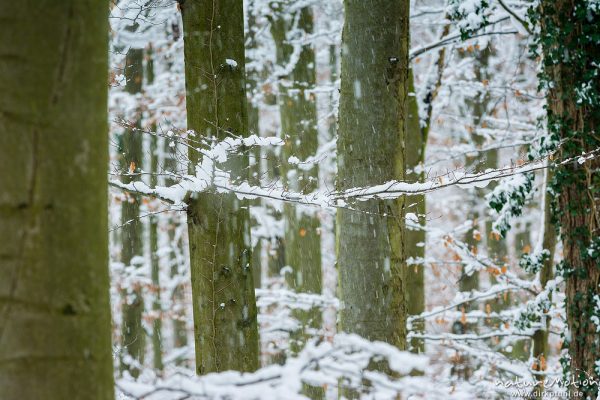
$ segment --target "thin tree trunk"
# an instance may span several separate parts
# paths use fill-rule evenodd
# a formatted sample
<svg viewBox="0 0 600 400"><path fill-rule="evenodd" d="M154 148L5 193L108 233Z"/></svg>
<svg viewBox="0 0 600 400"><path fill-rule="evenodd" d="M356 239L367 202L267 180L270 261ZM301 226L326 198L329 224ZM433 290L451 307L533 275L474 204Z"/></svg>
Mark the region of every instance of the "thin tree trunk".
<svg viewBox="0 0 600 400"><path fill-rule="evenodd" d="M251 260L249 214L246 201L239 200L232 194L215 194L203 193L190 200L187 211L190 248L197 374L229 370L250 371L259 367L257 315ZM203 136L222 139L231 134L247 135L247 102L245 90L244 22L242 2L238 0L187 0L180 2L183 17L187 115L188 128ZM248 156L237 156L226 164L233 177L247 178ZM190 151L189 156L193 165L199 161L199 152Z"/></svg>
<svg viewBox="0 0 600 400"><path fill-rule="evenodd" d="M436 79L430 83L424 101L426 105L423 128L422 127L416 94L409 97L409 108L408 123L406 135L406 146L409 150L406 154L406 169L411 172L407 177L413 180L423 181L425 177L424 171L417 172L416 168L425 161L427 141L431 123L433 108L433 102L437 96L443 78L445 59L445 46L439 50L435 64L436 72ZM417 315L425 311L425 287L424 262L426 254L426 231L424 227L421 231L408 229L406 233L406 259L422 260L423 263L409 266L407 274L407 299L409 315ZM413 207L408 206L406 211L416 214L418 224L425 227L426 223L426 195L412 196ZM412 339L411 344L411 350L418 353L425 352L425 344L424 340ZM413 72L411 68L409 80L409 92L415 92ZM424 331L424 321L418 321L412 328L416 331ZM450 26L446 24L442 30L441 37L447 36Z"/></svg>
<svg viewBox="0 0 600 400"><path fill-rule="evenodd" d="M149 219L151 263L151 277L153 285L153 301L152 308L154 316L152 332L153 365L156 370L162 371L163 367L162 354L162 312L161 297L160 268L158 252L158 240L159 220L158 215L151 215ZM158 186L159 160L158 136L152 135L150 138L150 166L149 170L154 173L150 179L150 184L152 188ZM148 85L153 84L155 75L154 72L154 54L151 43L147 49L146 76ZM156 132L156 124L152 115L150 129L152 132Z"/></svg>
<svg viewBox="0 0 600 400"><path fill-rule="evenodd" d="M143 364L145 349L145 333L142 323L142 317L144 310L144 305L141 286L135 285L130 288L124 288L123 292L122 325L122 351L120 359L120 366L121 372L127 370L133 377L137 377L141 371L138 365L131 365L129 355L135 363ZM130 273L135 269L139 268L144 264L143 251L143 223L139 220L141 197L125 193L126 197L122 204L122 232L121 237L122 243L121 260ZM127 129L118 137L122 173L133 172L139 172L143 156L142 151L142 136L140 132L132 129ZM126 91L132 95L141 94L143 77L143 65L144 49L130 48L127 53L125 67ZM135 124L137 128L141 128L141 110L137 112ZM122 179L124 183L128 183L136 179L125 175Z"/></svg>
<svg viewBox="0 0 600 400"><path fill-rule="evenodd" d="M248 130L249 134L260 136L259 122L259 104L257 100L259 91L258 87L259 71L255 68L250 68L248 63L252 62L248 55L255 53L258 47L255 35L256 31L260 28L256 22L256 17L254 9L254 4L250 3L247 6L248 22L245 40L247 44L246 49L246 70L248 117ZM252 263L254 286L256 288L260 288L262 283L262 243L265 238L259 237L252 251ZM262 147L257 147L251 151L250 176L250 184L259 186L261 182L261 158L264 152ZM251 201L251 206L261 207L262 203L262 199L258 198ZM253 226L257 223L253 218L252 222Z"/></svg>
<svg viewBox="0 0 600 400"><path fill-rule="evenodd" d="M185 286L181 281L185 271L181 271L182 263L178 254L182 249L182 245L181 240L177 237L176 232L182 220L178 214L174 213L170 213L168 221L168 241L170 250L168 260L170 279L177 282L174 286L170 295L173 306L173 348L178 349L187 346L188 341L186 305ZM177 147L170 147L168 139L163 142L164 168L167 172L179 173L180 167L177 156ZM165 186L171 186L176 184L176 180L165 176ZM183 359L179 357L174 361L178 365L183 364Z"/></svg>
<svg viewBox="0 0 600 400"><path fill-rule="evenodd" d="M291 156L302 161L316 155L318 148L317 113L315 93L309 93L316 85L316 66L315 53L310 44L303 45L294 68L288 75L281 77L278 100L281 119L281 130L285 143L282 153L282 170L283 180L291 190L308 194L314 191L318 186L318 168L315 164L309 169L291 165L288 161ZM285 273L286 282L291 289L299 293L321 294L322 287L320 221L314 208L284 204L284 229L285 265L291 269ZM313 15L310 7L304 7L292 15L278 15L271 23L271 30L277 50L277 62L281 67L288 64L295 48L287 42L287 33L293 29L297 18L297 29L307 35L313 34ZM299 352L314 333L320 329L322 324L322 314L319 308L308 310L294 310L292 316L300 322L299 330L290 334L290 348L294 354ZM323 389L305 385L304 393L312 399L323 398Z"/></svg>
<svg viewBox="0 0 600 400"><path fill-rule="evenodd" d="M159 371L163 370L162 351L162 316L161 295L160 272L159 258L157 253L158 249L158 217L154 215L150 217L150 235L151 257L151 277L153 285L153 298L152 309L154 314L154 318L152 324L152 338L153 364L154 368Z"/></svg>
<svg viewBox="0 0 600 400"><path fill-rule="evenodd" d="M553 279L554 275L553 268L553 262L557 239L556 227L553 222L551 198L548 188L549 183L552 179L552 174L550 170L545 170L543 203L544 207L543 220L543 226L542 249L549 251L548 257L545 261L539 274L541 286L544 289L549 281ZM549 347L548 338L550 323L550 318L549 316L542 320L543 328L536 331L533 336L533 356L535 360L534 369L542 373L546 369L545 364L549 357ZM545 376L543 375L537 375L536 380L543 381Z"/></svg>
<svg viewBox="0 0 600 400"><path fill-rule="evenodd" d="M290 190L305 193L312 193L318 187L318 169L316 165L306 171L302 166L290 167L288 161L289 157L295 157L302 161L316 154L318 147L317 114L315 94L308 92L316 86L316 64L314 50L309 46L303 46L294 68L287 76L279 78L284 81L279 86L279 95L278 100L281 118L281 130L286 142L282 152L283 178ZM320 229L320 221L314 209L286 204L284 208L285 228L285 264L292 269L286 273L286 280L290 288L297 292L321 294L322 285ZM277 60L279 65L286 65L290 60L294 47L286 42L286 33L293 28L293 19L298 18L297 28L309 36L313 32L313 17L310 7L304 7L288 19L284 16L278 16L271 24L271 30L277 49ZM295 352L299 351L310 336L310 331L320 329L322 319L319 308L307 311L297 310L292 315L299 320L301 327L299 333L292 335L291 349Z"/></svg>
<svg viewBox="0 0 600 400"><path fill-rule="evenodd" d="M480 209L485 192L480 189L474 189L470 191L468 219L472 221L472 226L467 232L464 240L469 249L473 254L477 254L482 236L479 230ZM484 141L484 137L478 133L478 129L482 124L484 118L487 114L489 101L489 95L486 91L482 97L466 101L467 111L472 116L471 127L471 138L473 146L480 147ZM480 82L487 78L487 71L488 61L491 50L489 46L476 52L473 56L475 60L475 71L476 80ZM485 170L491 163L496 164L496 153L485 153L483 161L480 155L466 158L465 168L472 172ZM459 290L464 293L479 289L480 283L480 276L479 271L474 271L468 276L463 266L459 283ZM470 358L458 353L452 371L467 380L472 372L472 362ZM454 322L453 333L463 333L477 331L479 324L469 324L464 317L459 321ZM477 308L475 301L459 307L461 312L466 313Z"/></svg>
<svg viewBox="0 0 600 400"><path fill-rule="evenodd" d="M338 149L338 175L337 188L341 190L379 184L393 179L402 180L404 176L404 150L403 146L408 110L408 77L409 1L376 0L367 2L360 0L347 0L345 4L345 25L342 38L342 61ZM406 288L404 198L389 201L373 200L352 204L352 209L339 209L337 216L337 249L340 295L343 305L340 315L340 327L342 331L356 333L368 339L385 341L402 349L406 348Z"/></svg>
<svg viewBox="0 0 600 400"><path fill-rule="evenodd" d="M485 223L485 233L487 253L488 257L499 267L507 266L507 247L506 240L499 235L493 232L493 220L489 217ZM503 294L488 302L490 311L498 312L508 308L511 303L511 296L509 292L504 292ZM499 167L498 162L498 158L499 154L497 148L486 152L485 159L482 163L482 169L495 169ZM477 192L481 193L479 198L484 199L486 193L488 193L497 186L496 182L490 182L487 189L478 189ZM513 346L514 350L512 355L517 356L523 348L523 343L516 342ZM492 285L499 283L493 274L489 278Z"/></svg>
<svg viewBox="0 0 600 400"><path fill-rule="evenodd" d="M108 140L107 114L108 48L107 1L65 1L23 1L0 7L0 132L0 367L0 398L4 400L45 399L112 399L114 395L109 302L107 188Z"/></svg>
<svg viewBox="0 0 600 400"><path fill-rule="evenodd" d="M178 349L188 346L188 331L186 321L188 317L186 310L186 304L185 287L183 283L179 282L174 287L171 294L171 300L174 306L173 311L173 348ZM169 234L169 245L171 249L169 258L170 266L170 278L181 282L181 277L185 274L180 270L181 264L177 255L177 247L182 247L181 241L176 238L176 232L178 222L178 218L172 217L170 221ZM182 365L182 358L176 358L176 365Z"/></svg>

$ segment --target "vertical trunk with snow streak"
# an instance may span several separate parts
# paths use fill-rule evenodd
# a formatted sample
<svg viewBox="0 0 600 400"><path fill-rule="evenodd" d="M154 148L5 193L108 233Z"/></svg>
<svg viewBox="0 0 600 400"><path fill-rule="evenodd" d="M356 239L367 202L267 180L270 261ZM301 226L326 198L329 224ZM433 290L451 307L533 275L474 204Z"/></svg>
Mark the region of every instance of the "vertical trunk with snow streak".
<svg viewBox="0 0 600 400"><path fill-rule="evenodd" d="M136 363L143 364L145 349L145 332L142 322L144 307L142 288L138 285L123 289L122 328L122 350L120 367L121 371L128 370L135 378L140 374L140 368ZM121 260L132 276L135 269L141 267L145 261L143 257L143 223L140 219L140 207L141 197L125 193L126 198L122 201L122 225L121 239L122 243ZM138 131L127 129L118 138L122 173L140 171L143 157L142 150L142 134ZM144 49L130 48L127 53L125 65L126 91L133 96L142 92ZM135 126L141 128L141 110L137 110ZM126 183L136 179L125 176L121 179ZM134 360L130 360L128 356Z"/></svg>
<svg viewBox="0 0 600 400"><path fill-rule="evenodd" d="M424 270L425 246L426 234L424 229L408 229L406 231L406 260L412 259L415 263L408 266L406 279L407 311L409 315L418 315L425 311L425 289ZM426 132L420 126L418 104L415 94L408 98L408 114L405 144L406 150L405 154L406 160L407 179L409 182L424 181L424 170L419 170L425 160ZM414 196L408 199L406 212L414 214L417 218L413 222L424 227L426 223L426 199L425 194ZM415 352L420 353L424 351L424 340L414 339L411 342L411 350ZM411 69L409 80L409 92L414 93L414 83ZM420 321L412 328L423 331L424 323Z"/></svg>
<svg viewBox="0 0 600 400"><path fill-rule="evenodd" d="M80 0L42 1L3 2L0 8L0 93L0 285L0 397L4 400L40 399L112 399L114 395L109 303L107 190L108 134L107 120L108 40L107 1L84 1Z"/></svg>
<svg viewBox="0 0 600 400"><path fill-rule="evenodd" d="M258 368L258 340L257 313L251 264L250 224L247 202L238 199L232 194L215 194L203 193L190 200L187 213L190 248L197 374L229 370L250 371ZM188 129L194 130L199 135L223 139L229 135L247 135L247 101L245 91L244 23L242 2L238 0L187 0L180 2L183 17L187 115ZM234 157L226 167L237 177L247 176L248 155ZM189 151L190 160L195 164L199 156L197 152Z"/></svg>
<svg viewBox="0 0 600 400"><path fill-rule="evenodd" d="M249 134L260 135L259 123L260 121L260 115L259 102L257 101L259 90L258 86L259 74L257 66L251 64L254 60L258 65L259 61L251 59L256 56L258 45L256 35L261 26L257 25L254 4L247 4L247 5L247 14L248 18L246 36L245 34L246 49L245 54L246 58L246 80L248 112L248 130ZM262 283L262 264L261 255L264 238L259 237L252 251L252 263L254 284L255 288L260 288ZM250 174L250 184L259 186L261 178L261 158L264 152L262 147L258 146L251 151ZM262 199L258 198L251 200L251 207L260 207L262 203ZM253 226L257 222L253 218L252 222Z"/></svg>
<svg viewBox="0 0 600 400"><path fill-rule="evenodd" d="M404 178L404 143L408 104L408 77L409 1L376 0L372 1L348 0L345 4L345 23L342 39L342 58L338 150L338 174L337 189L342 190L354 187L380 184L386 181ZM340 327L342 331L357 333L368 339L385 341L403 349L406 345L406 285L404 199L400 198L395 200L371 200L352 204L350 209L339 209L337 216L336 233L340 295L343 305L340 315Z"/></svg>
<svg viewBox="0 0 600 400"><path fill-rule="evenodd" d="M301 47L295 66L286 76L281 77L278 100L281 118L281 130L286 143L282 152L282 161L284 180L292 191L307 193L314 191L318 184L318 166L312 165L310 169L287 162L291 156L302 161L316 154L318 147L317 114L315 94L309 91L315 87L316 79L316 64L314 51L309 44ZM299 292L320 294L322 289L320 225L315 209L287 204L284 207L285 229L285 264L292 269L286 272L286 280L292 289ZM271 31L277 48L277 61L280 66L284 66L291 62L294 46L287 43L286 34L291 31L297 18L297 29L309 36L313 32L313 14L308 6L298 11L293 15L281 15L272 21ZM320 329L322 319L320 309L306 311L297 310L294 314L301 324L301 331L299 335L292 335L291 350L298 351L309 336L308 329Z"/></svg>

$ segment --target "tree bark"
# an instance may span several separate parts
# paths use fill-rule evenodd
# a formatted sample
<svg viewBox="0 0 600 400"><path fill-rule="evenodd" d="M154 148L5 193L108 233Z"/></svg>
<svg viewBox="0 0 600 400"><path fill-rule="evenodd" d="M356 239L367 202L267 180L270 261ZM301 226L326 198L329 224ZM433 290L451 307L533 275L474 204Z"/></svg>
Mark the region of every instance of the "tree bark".
<svg viewBox="0 0 600 400"><path fill-rule="evenodd" d="M258 367L258 340L257 313L251 264L250 221L246 201L239 200L232 194L215 194L206 193L195 196L189 203L187 212L190 248L197 374L228 370L251 371ZM183 17L187 115L188 128L203 136L222 139L231 134L247 135L247 101L245 91L244 24L242 2L238 0L187 0L180 2ZM247 176L248 157L239 155L225 165L236 178ZM199 160L199 153L193 150L188 155L194 166Z"/></svg>
<svg viewBox="0 0 600 400"><path fill-rule="evenodd" d="M549 84L547 95L548 129L550 134L563 141L559 148L559 156L561 160L571 157L579 157L582 153L600 148L598 132L600 126L600 107L597 100L592 100L600 91L600 82L597 77L597 66L600 61L600 48L597 44L597 38L600 33L600 13L592 10L592 5L580 0L545 0L540 3L541 28L540 41L542 45L545 78ZM568 368L574 380L600 379L600 374L596 364L600 353L599 327L596 319L600 317L598 304L600 293L600 253L597 249L600 244L600 199L598 194L600 162L597 157L591 160L570 163L555 169L552 189L558 198L554 215L560 226L564 260L559 272L566 278L566 305L568 332L565 343L569 351ZM583 391L586 397L595 398L598 393L598 385L585 385L578 391Z"/></svg>
<svg viewBox="0 0 600 400"><path fill-rule="evenodd" d="M40 399L112 399L114 395L109 301L107 187L108 139L107 113L108 51L108 1L65 0L61 1L23 1L0 7L0 112L0 302L0 397L4 400Z"/></svg>
<svg viewBox="0 0 600 400"><path fill-rule="evenodd" d="M347 0L345 4L345 25L342 37L342 59L338 149L338 173L337 190L374 185L394 179L402 180L404 176L404 144L408 105L408 85L409 1L376 0L368 2L360 0ZM351 204L352 209L338 209L336 233L340 296L344 305L340 313L340 327L342 331L356 333L368 339L385 341L403 350L406 345L406 288L404 198L393 200L372 200Z"/></svg>

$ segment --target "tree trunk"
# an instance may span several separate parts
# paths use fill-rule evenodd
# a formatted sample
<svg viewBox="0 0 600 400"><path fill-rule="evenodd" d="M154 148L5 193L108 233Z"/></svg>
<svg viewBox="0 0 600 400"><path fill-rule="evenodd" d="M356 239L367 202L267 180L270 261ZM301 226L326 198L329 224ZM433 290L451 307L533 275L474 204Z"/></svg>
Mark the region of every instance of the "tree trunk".
<svg viewBox="0 0 600 400"><path fill-rule="evenodd" d="M288 162L289 157L296 157L302 161L316 154L318 147L317 114L315 94L308 92L316 86L316 64L314 50L309 46L302 47L299 57L291 73L280 79L278 102L280 111L282 136L286 142L282 152L283 179L290 190L307 194L312 192L318 187L318 169L316 165L307 170L299 166L291 166ZM320 223L315 208L285 204L284 208L285 228L285 264L292 269L286 273L286 280L290 288L297 292L320 294L322 289ZM298 15L281 15L271 22L271 30L277 49L277 61L280 66L288 65L293 51L293 46L287 43L286 34L294 27L293 18L298 18L297 28L309 36L313 32L313 16L309 6L297 11ZM322 318L319 308L307 311L297 310L292 314L300 323L302 331L291 336L291 348L294 352L299 351L310 336L310 330L319 330Z"/></svg>
<svg viewBox="0 0 600 400"><path fill-rule="evenodd" d="M169 246L168 263L170 279L176 282L170 294L172 304L173 326L173 348L179 349L188 345L188 334L186 321L187 317L186 308L186 289L182 279L186 272L181 270L183 266L182 258L178 254L183 251L183 247L181 237L177 235L178 228L184 222L179 213L169 213L168 226L168 240ZM179 173L181 168L177 157L178 151L177 146L173 147L169 147L169 140L163 141L164 169L168 172ZM165 186L172 186L178 182L174 179L165 176L164 181ZM179 356L175 361L176 365L183 365L183 359Z"/></svg>
<svg viewBox="0 0 600 400"><path fill-rule="evenodd" d="M159 227L159 220L158 215L151 215L149 219L151 263L151 276L153 287L153 299L152 308L154 315L152 327L152 335L153 365L156 370L162 371L163 367L162 354L162 308L161 297L160 266L158 253L159 239L158 235ZM150 166L149 170L154 174L150 178L150 184L152 188L158 186L159 162L159 155L158 136L153 134L150 138ZM155 75L154 70L154 54L151 43L147 50L146 75L148 85L153 84ZM156 125L154 117L150 116L151 123L150 128L151 132L156 132ZM150 211L156 211L152 207Z"/></svg>
<svg viewBox="0 0 600 400"><path fill-rule="evenodd" d="M548 282L553 279L553 262L557 239L556 228L553 222L552 209L551 193L548 192L548 186L551 179L551 171L547 170L545 172L543 202L544 211L543 216L543 226L542 249L548 250L549 254L542 267L540 273L540 281L542 289L545 288ZM535 332L533 336L533 356L535 360L534 369L541 373L545 370L545 364L549 357L549 347L548 338L551 316L547 316L542 322L543 327ZM537 374L536 379L543 382L545 376Z"/></svg>
<svg viewBox="0 0 600 400"><path fill-rule="evenodd" d="M23 1L0 7L0 93L0 272L0 397L4 400L40 399L112 399L114 395L109 300L107 190L108 136L107 118L108 46L108 1Z"/></svg>
<svg viewBox="0 0 600 400"><path fill-rule="evenodd" d="M127 370L134 377L139 376L140 370L139 365L131 365L127 355L131 357L135 363L143 364L145 349L145 332L142 323L142 317L144 310L144 305L141 285L134 284L134 286L123 290L122 327L122 351L120 359L120 366L121 372ZM143 224L140 220L140 207L141 197L125 193L126 198L122 203L122 238L121 261L129 271L133 275L134 269L141 268L145 260L143 256ZM138 131L127 129L118 137L122 173L133 172L139 172L143 158L142 149L142 134ZM143 77L143 63L144 49L131 48L127 52L125 65L126 91L133 96L141 93ZM141 110L138 110L135 123L136 127L141 129ZM121 181L128 183L137 178L124 176Z"/></svg>
<svg viewBox="0 0 600 400"><path fill-rule="evenodd" d="M190 248L197 374L228 370L251 371L258 367L258 342L257 313L251 264L250 223L247 202L238 199L232 194L219 194L203 193L190 200L187 211ZM187 0L180 2L183 17L187 115L188 128L203 136L223 139L231 134L247 135L247 102L245 90L244 24L242 2L238 0ZM233 177L247 177L248 157L239 155L226 164ZM193 166L199 161L199 153L193 150L188 153Z"/></svg>
<svg viewBox="0 0 600 400"><path fill-rule="evenodd" d="M156 370L162 371L163 367L162 354L162 316L161 295L160 272L159 258L157 253L158 249L158 216L152 215L150 218L150 235L151 257L151 276L153 287L153 297L152 309L153 311L152 332L153 365Z"/></svg>
<svg viewBox="0 0 600 400"><path fill-rule="evenodd" d="M417 218L413 222L423 227L422 229L416 228L406 230L406 259L414 261L407 266L407 310L409 315L418 315L425 311L425 290L424 267L426 234L425 230L426 218L426 196L422 194L408 198L407 213L413 213ZM425 178L424 170L419 170L423 165L425 158L426 139L424 130L420 128L419 112L417 99L414 93L414 81L411 70L409 81L409 92L414 94L408 98L408 115L406 137L406 159L407 181L412 182L422 182ZM420 353L425 351L424 341L419 339L412 339L410 348L413 352ZM414 323L413 329L422 332L424 328L424 320Z"/></svg>
<svg viewBox="0 0 600 400"><path fill-rule="evenodd" d="M259 121L260 123L259 94L258 82L260 75L258 69L255 65L250 66L253 60L251 57L255 57L260 54L257 46L256 33L260 28L256 20L256 12L252 3L247 3L247 10L248 20L245 35L246 49L245 50L246 68L246 79L248 115L248 130L249 134L260 136ZM260 288L262 284L262 245L265 238L259 237L252 251L252 263L254 286L256 288ZM257 147L251 150L250 175L250 184L259 186L261 182L261 159L264 153L263 147ZM261 207L262 203L262 199L258 198L251 201L251 207ZM253 219L251 224L254 226L258 223ZM260 60L254 60L258 63Z"/></svg>
<svg viewBox="0 0 600 400"><path fill-rule="evenodd" d="M544 71L542 77L548 88L547 96L548 128L549 134L556 140L562 140L559 150L559 159L564 160L599 148L600 106L598 100L600 85L597 75L597 69L600 62L600 48L596 42L600 32L600 11L590 3L579 0L543 0L541 4L541 32L540 37L544 58ZM597 362L600 352L600 338L598 334L600 313L600 231L600 199L598 193L600 162L597 155L594 159L565 164L555 170L552 191L559 198L553 214L560 225L564 259L559 271L566 279L566 305L568 332L565 342L569 350L570 360L566 364L573 378L577 381L600 378ZM595 398L598 393L598 385L585 385L579 389L589 398ZM573 386L570 391L578 391Z"/></svg>
<svg viewBox="0 0 600 400"><path fill-rule="evenodd" d="M345 4L345 25L342 37L342 59L338 149L338 173L337 190L381 184L392 179L402 180L404 176L404 150L403 146L408 110L408 77L409 1L376 0L368 2L360 0L347 0ZM356 333L368 339L385 341L403 350L406 345L406 285L404 198L393 200L371 200L352 204L352 209L344 208L338 210L336 229L340 295L343 305L340 315L340 327L342 331Z"/></svg>
<svg viewBox="0 0 600 400"><path fill-rule="evenodd" d="M435 82L427 83L427 92L424 101L426 108L424 112L424 121L421 121L416 94L409 97L409 110L406 143L406 147L411 150L406 153L406 169L411 172L407 176L409 180L424 181L425 177L424 171L417 172L415 168L420 164L424 164L428 137L433 111L433 102L437 96L443 78L445 59L445 47L442 47L438 52L435 64L437 70ZM424 261L426 254L426 233L425 228L421 230L407 230L406 249L406 259L422 259L424 263L409 265L407 274L407 299L409 315L417 315L425 311L425 278L424 271L425 265ZM416 214L418 224L425 227L426 223L426 195L412 196L413 207L407 206L407 211ZM411 342L411 348L413 352L421 353L425 351L425 341L414 339ZM425 321L417 321L412 328L416 331L425 331ZM415 92L414 77L411 68L409 79L409 92ZM447 36L450 28L449 23L442 28L441 37ZM422 247L418 243L423 243Z"/></svg>

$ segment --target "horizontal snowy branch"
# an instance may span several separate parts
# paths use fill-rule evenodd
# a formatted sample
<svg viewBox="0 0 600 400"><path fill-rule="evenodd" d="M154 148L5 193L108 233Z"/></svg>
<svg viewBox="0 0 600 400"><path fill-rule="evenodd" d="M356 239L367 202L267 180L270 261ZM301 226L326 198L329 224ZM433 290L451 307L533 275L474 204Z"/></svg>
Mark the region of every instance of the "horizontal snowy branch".
<svg viewBox="0 0 600 400"><path fill-rule="evenodd" d="M455 171L421 182L390 181L385 183L368 187L359 187L341 191L329 191L319 190L306 194L292 191L276 182L267 187L252 185L244 180L234 179L229 172L220 167L228 161L230 154L237 152L241 149L253 146L280 146L284 144L283 140L273 137L260 137L253 135L247 138L235 137L227 138L221 141L201 142L209 148L195 148L202 156L200 161L195 167L195 174L179 175L172 173L173 178L177 177L179 181L176 185L150 187L142 182L123 183L115 179L108 181L111 186L140 195L152 196L174 205L185 206L191 194L204 192L223 193L232 193L241 199L252 199L261 198L290 203L316 206L322 208L352 208L348 203L354 201L366 201L372 199L393 199L403 196L417 195L455 186L462 188L485 187L491 182L505 178L570 163L582 159L586 161L597 158L600 148L577 157L553 163L546 162L546 158L536 160L519 165L509 165L496 169L491 169L478 173L469 173ZM312 158L306 162L315 162ZM297 161L292 158L292 163Z"/></svg>

